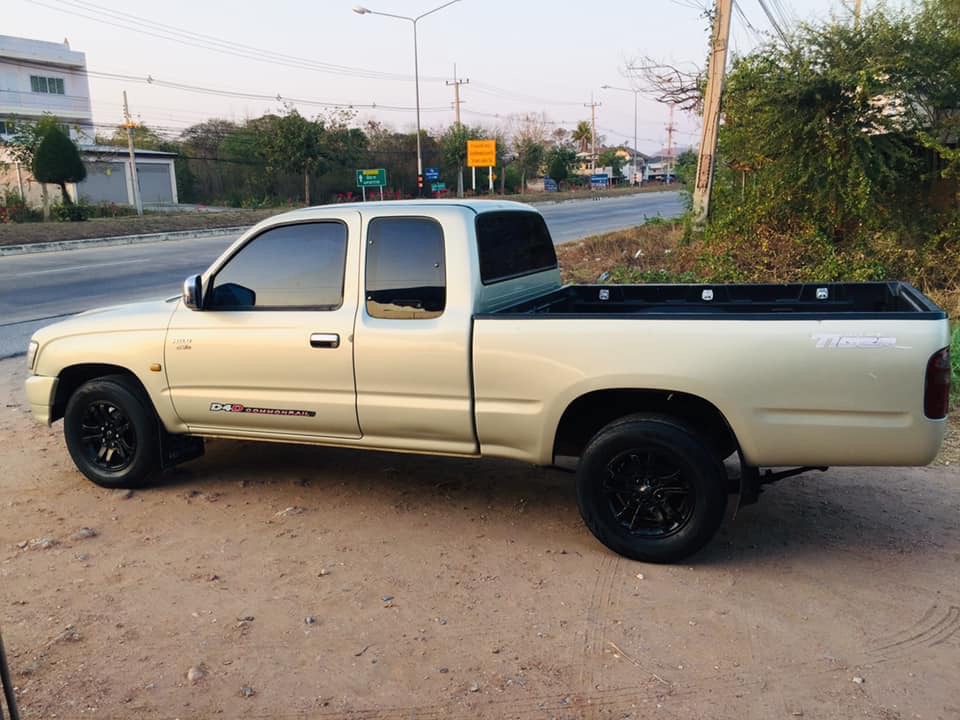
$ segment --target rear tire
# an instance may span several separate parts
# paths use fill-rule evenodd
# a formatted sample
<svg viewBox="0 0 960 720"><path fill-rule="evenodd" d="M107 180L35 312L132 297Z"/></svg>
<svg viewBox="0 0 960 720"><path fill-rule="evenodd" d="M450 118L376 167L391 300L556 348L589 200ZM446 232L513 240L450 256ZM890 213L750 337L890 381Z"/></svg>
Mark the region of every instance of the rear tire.
<svg viewBox="0 0 960 720"><path fill-rule="evenodd" d="M67 404L64 416L64 434L68 450L78 469L95 484L108 488L133 488L142 486L159 466L160 451L158 422L150 401L135 382L123 375L112 375L86 382L72 394Z"/></svg>
<svg viewBox="0 0 960 720"><path fill-rule="evenodd" d="M577 473L577 501L584 522L598 540L615 552L634 560L657 563L678 562L697 552L714 536L723 521L727 497L724 470L708 443L688 427L668 416L634 415L612 422L593 437L581 457Z"/></svg>

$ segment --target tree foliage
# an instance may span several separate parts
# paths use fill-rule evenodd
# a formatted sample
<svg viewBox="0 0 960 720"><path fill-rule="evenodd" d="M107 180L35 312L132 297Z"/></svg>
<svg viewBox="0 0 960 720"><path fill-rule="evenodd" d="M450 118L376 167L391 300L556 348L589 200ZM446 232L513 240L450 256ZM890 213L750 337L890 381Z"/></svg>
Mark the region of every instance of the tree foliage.
<svg viewBox="0 0 960 720"><path fill-rule="evenodd" d="M42 140L49 130L53 128L61 129L61 121L51 114L45 113L40 119L35 122L24 121L15 123L15 131L9 139L0 138L0 146L6 149L14 161L28 167L32 166L34 155Z"/></svg>
<svg viewBox="0 0 960 720"><path fill-rule="evenodd" d="M577 153L574 147L567 143L557 143L552 146L546 151L545 162L547 173L551 178L559 183L567 180L577 160Z"/></svg>
<svg viewBox="0 0 960 720"><path fill-rule="evenodd" d="M57 184L60 188L65 206L72 203L65 184L81 182L86 176L86 169L82 161L77 147L62 128L57 124L53 124L46 128L33 156L31 169L34 176L39 182Z"/></svg>
<svg viewBox="0 0 960 720"><path fill-rule="evenodd" d="M439 136L439 148L445 164L450 172L455 173L457 186L457 197L463 197L463 171L467 161L467 144L469 140L483 139L483 131L479 128L473 128L461 123L454 123Z"/></svg>
<svg viewBox="0 0 960 720"><path fill-rule="evenodd" d="M957 164L951 148L956 148L958 113L960 106L960 35L942 4L931 2L912 14L896 15L882 8L866 14L857 26L845 23L800 27L789 46L774 42L736 60L726 82L725 119L720 136L718 175L715 181L715 210L729 219L786 228L802 225L838 244L851 241L871 229L916 228L935 217L938 189ZM955 184L952 205L956 209Z"/></svg>
<svg viewBox="0 0 960 720"><path fill-rule="evenodd" d="M614 178L619 178L623 176L622 169L626 161L618 152L616 148L608 148L598 155L598 164L602 167L611 167Z"/></svg>

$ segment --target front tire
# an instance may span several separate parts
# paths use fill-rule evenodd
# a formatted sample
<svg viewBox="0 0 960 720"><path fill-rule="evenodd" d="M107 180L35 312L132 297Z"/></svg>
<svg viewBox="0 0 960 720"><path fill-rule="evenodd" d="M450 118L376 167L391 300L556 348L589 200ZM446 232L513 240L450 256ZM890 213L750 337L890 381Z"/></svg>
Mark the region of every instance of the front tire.
<svg viewBox="0 0 960 720"><path fill-rule="evenodd" d="M159 466L160 451L158 422L150 402L136 383L121 374L88 381L75 391L68 401L64 416L64 434L68 450L78 469L95 484L108 488L132 488L142 486Z"/></svg>
<svg viewBox="0 0 960 720"><path fill-rule="evenodd" d="M584 522L598 540L615 552L634 560L657 563L677 562L697 552L714 536L723 520L727 497L723 466L705 441L681 422L666 416L633 415L611 423L595 435L582 455L577 471L577 501Z"/></svg>

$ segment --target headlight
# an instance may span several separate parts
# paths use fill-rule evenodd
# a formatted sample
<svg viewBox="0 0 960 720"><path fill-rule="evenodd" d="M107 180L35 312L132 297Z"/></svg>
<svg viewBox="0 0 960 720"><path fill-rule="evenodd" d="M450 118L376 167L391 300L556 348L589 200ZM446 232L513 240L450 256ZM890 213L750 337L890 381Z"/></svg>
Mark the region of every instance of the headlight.
<svg viewBox="0 0 960 720"><path fill-rule="evenodd" d="M33 370L39 345L36 341L30 341L26 354L27 360L28 369L32 371Z"/></svg>

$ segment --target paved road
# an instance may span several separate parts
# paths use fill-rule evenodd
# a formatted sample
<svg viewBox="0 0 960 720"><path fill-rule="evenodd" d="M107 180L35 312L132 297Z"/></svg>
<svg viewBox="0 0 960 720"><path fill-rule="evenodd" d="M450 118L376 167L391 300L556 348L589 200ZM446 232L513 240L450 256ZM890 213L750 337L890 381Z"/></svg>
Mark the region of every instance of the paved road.
<svg viewBox="0 0 960 720"><path fill-rule="evenodd" d="M54 318L102 306L179 294L182 278L204 270L235 238L235 234L201 238L136 245L92 248L0 258L0 358L22 353L31 333ZM647 217L679 215L683 209L679 193L665 192L608 198L597 201L584 200L540 206L556 242L561 243L587 236L642 224Z"/></svg>

